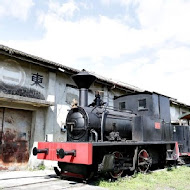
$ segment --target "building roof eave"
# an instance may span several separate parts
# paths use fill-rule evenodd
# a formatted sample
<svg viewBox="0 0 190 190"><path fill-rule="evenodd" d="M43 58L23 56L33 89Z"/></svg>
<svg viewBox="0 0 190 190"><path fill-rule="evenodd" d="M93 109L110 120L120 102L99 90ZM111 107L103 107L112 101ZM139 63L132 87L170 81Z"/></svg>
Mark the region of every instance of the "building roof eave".
<svg viewBox="0 0 190 190"><path fill-rule="evenodd" d="M5 94L1 92L0 93L0 100L3 101L1 100L11 103L18 103L31 105L37 107L45 107L54 106L54 104L55 103L44 100L31 98L15 95Z"/></svg>

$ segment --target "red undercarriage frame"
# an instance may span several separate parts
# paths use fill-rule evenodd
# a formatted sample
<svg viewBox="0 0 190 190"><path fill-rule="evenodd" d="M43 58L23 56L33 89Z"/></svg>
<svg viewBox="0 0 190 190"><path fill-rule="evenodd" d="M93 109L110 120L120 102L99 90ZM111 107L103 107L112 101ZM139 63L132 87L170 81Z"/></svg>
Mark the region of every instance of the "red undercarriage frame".
<svg viewBox="0 0 190 190"><path fill-rule="evenodd" d="M63 162L77 164L92 165L93 161L93 143L83 142L38 142L38 150L48 150L43 153L41 152L37 154L37 158L40 159L45 160L49 160ZM190 156L190 153L180 153L179 150L179 146L177 141L175 144L175 146L173 158L177 160L179 157L184 156ZM83 178L83 176L82 175L69 172L64 172L63 175L70 176L78 178ZM61 151L64 152L64 155L61 159L61 154L59 154L59 150L63 150ZM68 155L68 154L72 154L73 155ZM74 152L74 154L71 153Z"/></svg>
<svg viewBox="0 0 190 190"><path fill-rule="evenodd" d="M76 142L78 143L66 142L61 143L59 142L38 142L38 149L48 149L48 153L41 153L37 155L38 160L39 159L57 161L70 163L77 164L81 164L90 165L92 164L92 160L93 148L92 143L82 143ZM66 152L69 151L76 151L76 154L74 155L67 155L63 157L65 158L59 158L61 157L57 154L57 150L59 150L62 149Z"/></svg>

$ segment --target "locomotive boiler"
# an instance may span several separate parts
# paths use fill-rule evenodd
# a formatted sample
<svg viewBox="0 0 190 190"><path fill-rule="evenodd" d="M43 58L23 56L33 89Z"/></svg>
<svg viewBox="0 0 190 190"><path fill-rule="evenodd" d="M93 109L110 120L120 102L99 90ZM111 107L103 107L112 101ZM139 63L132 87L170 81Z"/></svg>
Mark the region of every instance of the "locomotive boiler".
<svg viewBox="0 0 190 190"><path fill-rule="evenodd" d="M125 95L114 99L114 107L110 108L106 103L102 101L98 93L97 93L93 102L88 105L88 90L92 83L95 81L96 77L86 72L82 72L72 77L79 89L79 105L75 104L68 113L65 126L67 133L67 142L38 142L38 147L33 148L33 153L38 159L58 161L58 167L54 168L56 173L61 176L68 177L73 177L85 179L90 179L93 175L102 173L108 175L113 178L117 178L128 172L132 172L136 171L145 172L155 165L162 167L168 163L175 163L179 158L180 154L177 140L173 141L173 126L171 125L169 107L169 98L160 94L147 92Z"/></svg>
<svg viewBox="0 0 190 190"><path fill-rule="evenodd" d="M79 99L80 101L79 106L76 106L70 110L67 116L66 123L66 127L68 135L67 137L67 141L82 142L98 142L98 141L102 142L106 140L111 141L117 140L118 141L122 139L131 140L132 138L132 118L136 115L129 111L124 112L113 110L107 107L106 103L102 102L98 93L96 94L96 98L92 104L88 105L88 89L95 79L95 77L84 72L77 75L73 76L73 79L77 85L79 89L79 94L80 92Z"/></svg>

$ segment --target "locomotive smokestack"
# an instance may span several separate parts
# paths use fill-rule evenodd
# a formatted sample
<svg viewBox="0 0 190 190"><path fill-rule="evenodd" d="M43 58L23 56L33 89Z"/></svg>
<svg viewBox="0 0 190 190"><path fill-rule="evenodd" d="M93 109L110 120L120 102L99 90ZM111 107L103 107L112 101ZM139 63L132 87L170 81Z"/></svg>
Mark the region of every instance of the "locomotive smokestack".
<svg viewBox="0 0 190 190"><path fill-rule="evenodd" d="M88 90L92 83L95 81L96 77L83 70L83 71L77 74L72 76L72 78L79 89L79 105L83 107L87 106L88 104Z"/></svg>

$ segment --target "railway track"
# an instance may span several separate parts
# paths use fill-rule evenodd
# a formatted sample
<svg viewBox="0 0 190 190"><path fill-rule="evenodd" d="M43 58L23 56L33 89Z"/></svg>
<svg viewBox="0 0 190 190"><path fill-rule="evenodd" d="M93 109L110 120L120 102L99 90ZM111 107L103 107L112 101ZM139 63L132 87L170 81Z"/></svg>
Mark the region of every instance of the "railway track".
<svg viewBox="0 0 190 190"><path fill-rule="evenodd" d="M0 189L3 190L21 190L25 189L30 190L45 190L49 189L54 190L66 189L71 190L69 189L76 190L89 190L104 189L99 187L98 187L79 182L66 180L60 180L57 176L53 174L55 172L51 170L49 171L36 171L32 172L28 171L22 171L4 172L0 172Z"/></svg>

